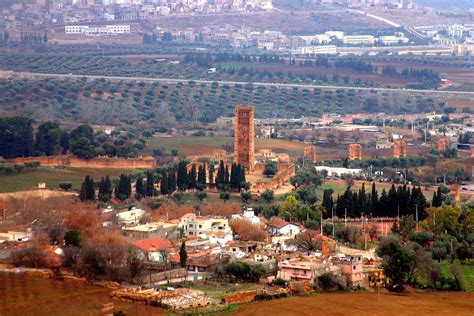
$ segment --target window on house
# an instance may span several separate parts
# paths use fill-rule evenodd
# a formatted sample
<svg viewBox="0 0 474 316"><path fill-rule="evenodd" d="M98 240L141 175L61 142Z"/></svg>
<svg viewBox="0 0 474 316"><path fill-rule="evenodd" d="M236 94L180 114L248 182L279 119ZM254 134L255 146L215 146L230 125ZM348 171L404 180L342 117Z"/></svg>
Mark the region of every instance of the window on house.
<svg viewBox="0 0 474 316"><path fill-rule="evenodd" d="M199 225L199 228L202 228L202 225Z"/></svg>

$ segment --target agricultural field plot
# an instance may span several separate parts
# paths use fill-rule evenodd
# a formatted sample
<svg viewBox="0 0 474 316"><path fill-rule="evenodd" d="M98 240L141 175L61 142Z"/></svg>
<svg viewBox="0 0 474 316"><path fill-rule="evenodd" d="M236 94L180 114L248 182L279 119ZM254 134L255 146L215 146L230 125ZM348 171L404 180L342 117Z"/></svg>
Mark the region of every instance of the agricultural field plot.
<svg viewBox="0 0 474 316"><path fill-rule="evenodd" d="M474 19L474 14L468 10L462 11L454 11L448 14L443 14L443 12L430 8L424 8L408 10L402 9L394 9L386 10L380 7L368 7L363 10L368 12L387 19L399 24L412 27L421 26L433 25L433 21L436 21L436 24L457 24L472 23ZM443 1L444 3L448 3L451 1Z"/></svg>
<svg viewBox="0 0 474 316"><path fill-rule="evenodd" d="M459 269L460 267L462 282L467 292L474 292L474 264L460 264L458 259L454 262L458 265ZM444 276L448 277L452 277L452 273L450 271L450 267L451 265L450 260L443 260L441 263L441 270Z"/></svg>
<svg viewBox="0 0 474 316"><path fill-rule="evenodd" d="M229 25L239 28L243 26L251 27L259 31L267 30L280 31L286 34L314 34L330 30L355 31L382 29L390 28L390 26L377 20L358 14L351 13L344 10L336 10L324 11L318 10L316 11L283 11L240 13L210 14L203 15L187 16L160 17L155 20L161 27L186 28L200 28L204 26L219 25Z"/></svg>
<svg viewBox="0 0 474 316"><path fill-rule="evenodd" d="M389 86L394 88L403 87L414 81L406 78L383 76L382 74L374 73L368 74L345 68L341 68L318 66L306 67L301 65L277 64L265 64L238 62L227 62L225 63L217 63L213 65L225 69L235 69L236 72L242 71L242 69L251 69L251 71L266 72L273 74L274 77L280 73L286 74L290 73L294 76L306 76L304 77L314 76L319 79L315 79L317 84L323 84L328 81L338 81L342 80L348 83L352 82L356 82L358 86L367 86L371 85L376 86Z"/></svg>
<svg viewBox="0 0 474 316"><path fill-rule="evenodd" d="M442 65L443 61L438 62L441 64L436 64L429 65L417 63L409 62L408 61L404 62L389 61L385 62L373 62L373 65L381 68L389 65L395 67L400 73L403 68L420 69L424 69L428 68L432 70L437 73L443 74L443 76L450 80L454 82L453 85L449 86L445 88L446 90L467 91L474 91L474 81L473 70L467 67L463 66L448 65ZM395 80L401 78L393 78L395 82Z"/></svg>
<svg viewBox="0 0 474 316"><path fill-rule="evenodd" d="M110 290L106 288L99 287L82 284L71 284L66 282L40 278L20 274L4 273L0 273L0 294L2 298L2 302L0 305L0 315L4 316L15 315L100 315L103 304L113 303L115 312L121 311L128 315L166 315L166 311L160 308L128 303L111 299L108 294Z"/></svg>
<svg viewBox="0 0 474 316"><path fill-rule="evenodd" d="M199 121L203 123L213 122L220 116L232 116L236 104L253 104L256 108L256 117L286 117L317 116L323 113L354 113L368 111L379 111L394 112L403 111L410 113L428 108L435 110L439 104L432 99L416 97L397 92L358 91L351 89L339 89L335 91L323 90L319 88L282 88L274 86L266 87L255 84L198 84L192 81L169 84L155 82L151 83L131 80L115 81L103 80L48 79L38 80L16 79L2 79L0 83L0 102L5 105L0 111L0 115L26 115L42 120L78 121L91 123L116 125L123 124L134 125L140 121L160 127L170 127L180 123ZM378 100L367 105L367 99ZM404 104L400 104L400 99L405 99Z"/></svg>
<svg viewBox="0 0 474 316"><path fill-rule="evenodd" d="M467 315L471 316L474 309L474 294L457 292L410 293L406 295L389 294L384 291L379 295L376 293L365 292L353 293L338 293L314 295L246 304L241 306L234 312L226 314L242 316L249 315L271 315L275 316L302 315L352 315L358 313L376 315L456 315L460 316Z"/></svg>
<svg viewBox="0 0 474 316"><path fill-rule="evenodd" d="M108 175L112 177L118 176L123 173L134 173L138 171L131 169L107 169L85 168L64 168L66 169L54 168L40 167L36 170L30 171L24 171L20 173L15 173L7 175L0 175L0 193L7 192L12 192L32 189L37 188L38 183L45 182L47 188L55 189L59 189L59 183L64 182L70 182L72 185L72 190L79 190L85 176L90 174L97 182L102 177Z"/></svg>
<svg viewBox="0 0 474 316"><path fill-rule="evenodd" d="M225 149L232 154L233 149L234 139L230 137L189 136L187 137L155 137L149 140L150 145L155 148L163 148L165 152L169 152L173 149L177 149L179 153L184 155L205 154L210 154L212 150L221 149ZM306 144L278 139L269 139L255 138L255 151L257 152L262 149L270 149L277 153L287 153L292 156L297 157L301 157Z"/></svg>

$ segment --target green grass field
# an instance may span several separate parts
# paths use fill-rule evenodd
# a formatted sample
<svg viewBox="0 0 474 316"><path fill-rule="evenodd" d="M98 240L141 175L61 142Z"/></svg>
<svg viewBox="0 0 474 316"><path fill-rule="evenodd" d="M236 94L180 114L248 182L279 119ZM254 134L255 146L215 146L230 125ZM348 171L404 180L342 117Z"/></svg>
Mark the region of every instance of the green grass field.
<svg viewBox="0 0 474 316"><path fill-rule="evenodd" d="M40 167L36 170L18 173L14 173L10 175L0 175L0 193L5 192L12 192L31 189L37 187L38 183L42 182L46 183L47 188L57 189L60 182L70 182L72 185L72 189L79 189L86 175L92 176L95 180L99 180L103 176L109 175L111 178L119 175L122 173L135 173L137 170L109 169L85 168L64 168L66 169L44 167Z"/></svg>
<svg viewBox="0 0 474 316"><path fill-rule="evenodd" d="M460 265L459 260L455 259L458 264L462 272L462 282L465 288L466 293L467 292L474 292L474 265L473 263L467 264L461 264ZM450 264L451 266L450 260L445 260L441 262L441 269L443 274L448 277L452 277L452 274L450 270Z"/></svg>
<svg viewBox="0 0 474 316"><path fill-rule="evenodd" d="M152 138L147 142L154 148L162 148L168 155L172 149L177 149L180 155L209 154L214 150L219 149L225 149L232 152L234 140L232 137L206 136L185 136L181 137L156 137ZM270 149L277 153L287 153L292 156L297 157L301 157L305 146L305 144L281 139L271 139L255 138L255 151L257 152L262 149Z"/></svg>

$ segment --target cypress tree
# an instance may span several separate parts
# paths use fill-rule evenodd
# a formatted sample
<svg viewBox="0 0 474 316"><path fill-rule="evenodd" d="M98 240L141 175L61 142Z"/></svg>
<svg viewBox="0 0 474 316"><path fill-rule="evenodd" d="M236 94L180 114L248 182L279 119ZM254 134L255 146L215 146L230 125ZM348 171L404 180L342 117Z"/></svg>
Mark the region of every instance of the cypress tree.
<svg viewBox="0 0 474 316"><path fill-rule="evenodd" d="M168 173L168 188L169 194L170 194L176 191L177 187L177 183L176 174L174 170L173 170Z"/></svg>
<svg viewBox="0 0 474 316"><path fill-rule="evenodd" d="M145 195L148 196L154 196L155 194L155 190L154 183L155 181L153 172L149 171L146 174L147 182L146 180L145 191Z"/></svg>
<svg viewBox="0 0 474 316"><path fill-rule="evenodd" d="M132 192L131 179L131 175L126 175L126 180L125 184L126 184L125 188L125 192L127 196L127 198L131 196Z"/></svg>
<svg viewBox="0 0 474 316"><path fill-rule="evenodd" d="M225 184L225 169L223 160L221 160L219 166L217 173L216 180L216 184L219 189L223 189L223 188Z"/></svg>
<svg viewBox="0 0 474 316"><path fill-rule="evenodd" d="M193 190L196 188L196 166L197 165L193 164L190 171L189 171L187 179L188 179L188 189Z"/></svg>
<svg viewBox="0 0 474 316"><path fill-rule="evenodd" d="M95 194L94 181L92 177L89 177L89 181L87 186L87 190L88 200L92 200L91 201L95 200L96 195Z"/></svg>
<svg viewBox="0 0 474 316"><path fill-rule="evenodd" d="M378 193L375 186L375 182L374 184L373 182L372 187L370 199L370 213L375 217L379 216L378 213Z"/></svg>
<svg viewBox="0 0 474 316"><path fill-rule="evenodd" d="M394 184L393 183L388 193L387 208L388 208L386 211L386 216L393 217L397 216L397 211L398 207L397 202L398 204L397 193L397 192Z"/></svg>
<svg viewBox="0 0 474 316"><path fill-rule="evenodd" d="M209 183L211 186L214 182L214 174L215 168L214 163L210 163L209 168Z"/></svg>
<svg viewBox="0 0 474 316"><path fill-rule="evenodd" d="M197 173L197 184L202 184L203 182L202 173L203 169L202 165L199 165Z"/></svg>
<svg viewBox="0 0 474 316"><path fill-rule="evenodd" d="M131 178L125 174L121 174L119 180L119 182L115 190L115 196L119 199L123 201L130 197L131 193Z"/></svg>
<svg viewBox="0 0 474 316"><path fill-rule="evenodd" d="M162 195L168 195L169 193L169 175L165 172L164 172L160 181L160 191Z"/></svg>
<svg viewBox="0 0 474 316"><path fill-rule="evenodd" d="M80 193L79 197L82 202L83 200L83 202L88 200L88 195L87 191L88 181L89 176L86 176L84 180L81 185Z"/></svg>
<svg viewBox="0 0 474 316"><path fill-rule="evenodd" d="M245 169L245 167L244 166L240 166L240 175L239 184L240 188L242 188L244 183L246 182Z"/></svg>
<svg viewBox="0 0 474 316"><path fill-rule="evenodd" d="M144 195L144 186L143 179L144 178L141 177L137 178L135 186L135 195L136 199L140 200Z"/></svg>
<svg viewBox="0 0 474 316"><path fill-rule="evenodd" d="M110 189L111 191L111 185L110 180L107 175L107 177L106 178L102 177L99 185L98 198L100 201L105 202L109 201L111 198L111 194Z"/></svg>
<svg viewBox="0 0 474 316"><path fill-rule="evenodd" d="M352 195L352 201L351 205L350 212L352 218L356 218L360 217L361 213L360 209L359 200L357 192L353 192Z"/></svg>
<svg viewBox="0 0 474 316"><path fill-rule="evenodd" d="M442 188L438 187L437 192L436 191L433 195L432 204L433 207L438 207L442 206L442 201L443 199L441 189Z"/></svg>
<svg viewBox="0 0 474 316"><path fill-rule="evenodd" d="M180 264L182 268L186 268L187 262L187 257L188 257L186 249L185 242L183 241L181 246L180 249L179 254L180 260Z"/></svg>
<svg viewBox="0 0 474 316"><path fill-rule="evenodd" d="M179 189L179 190L184 191L188 188L187 171L186 168L186 164L184 161L180 161L178 165L177 178L177 185Z"/></svg>
<svg viewBox="0 0 474 316"><path fill-rule="evenodd" d="M342 197L338 194L336 200L336 216L339 218L343 218L344 216L344 209L345 207L344 202Z"/></svg>
<svg viewBox="0 0 474 316"><path fill-rule="evenodd" d="M386 191L385 188L382 191L379 201L379 216L386 217L384 216L388 216L389 203L389 199Z"/></svg>
<svg viewBox="0 0 474 316"><path fill-rule="evenodd" d="M206 185L206 165L204 165L202 169L202 177L201 175L202 180L202 184L205 189Z"/></svg>
<svg viewBox="0 0 474 316"><path fill-rule="evenodd" d="M432 199L432 203L431 203L433 207L437 207L437 203L438 199L437 196L437 192L434 192L433 195Z"/></svg>
<svg viewBox="0 0 474 316"><path fill-rule="evenodd" d="M236 182L235 176L236 170L236 164L234 163L232 163L230 173L230 186L231 190L237 189L236 188L235 184Z"/></svg>
<svg viewBox="0 0 474 316"><path fill-rule="evenodd" d="M225 174L224 183L227 187L230 183L230 175L228 165L225 166L225 171L224 176Z"/></svg>
<svg viewBox="0 0 474 316"><path fill-rule="evenodd" d="M365 188L365 182L364 184L363 182L362 187L359 191L358 198L358 205L361 214L368 215L369 211L367 205L367 196Z"/></svg>
<svg viewBox="0 0 474 316"><path fill-rule="evenodd" d="M325 209L326 210L327 218L329 218L330 217L332 213L332 209L334 204L332 194L333 194L333 190L331 189L325 189L323 193L323 196L322 205Z"/></svg>

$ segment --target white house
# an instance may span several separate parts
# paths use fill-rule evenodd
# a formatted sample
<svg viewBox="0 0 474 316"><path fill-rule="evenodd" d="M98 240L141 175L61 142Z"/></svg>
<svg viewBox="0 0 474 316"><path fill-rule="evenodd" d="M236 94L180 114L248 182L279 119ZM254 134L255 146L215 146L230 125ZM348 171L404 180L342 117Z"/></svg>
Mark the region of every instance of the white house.
<svg viewBox="0 0 474 316"><path fill-rule="evenodd" d="M260 225L260 219L257 215L256 217L255 214L252 208L246 208L248 209L244 210L243 214L234 214L232 215L232 219L244 219L257 226Z"/></svg>
<svg viewBox="0 0 474 316"><path fill-rule="evenodd" d="M182 216L180 222L179 226L183 228L185 237L193 237L207 234L209 232L216 231L227 232L231 232L231 230L227 219L223 217L215 216L197 216L193 213L189 213Z"/></svg>
<svg viewBox="0 0 474 316"><path fill-rule="evenodd" d="M145 257L148 261L163 263L169 263L169 255L171 250L172 244L167 240L162 239L158 237L149 239L141 240L133 243L133 245L142 250Z"/></svg>
<svg viewBox="0 0 474 316"><path fill-rule="evenodd" d="M267 231L273 235L294 236L300 234L301 230L300 226L295 224L286 222L286 221L279 217L272 217L266 226L267 230Z"/></svg>
<svg viewBox="0 0 474 316"><path fill-rule="evenodd" d="M137 225L138 225L140 220L146 213L145 211L141 209L137 209L136 207L132 207L129 211L123 212L117 214L117 219L120 225L126 226Z"/></svg>

